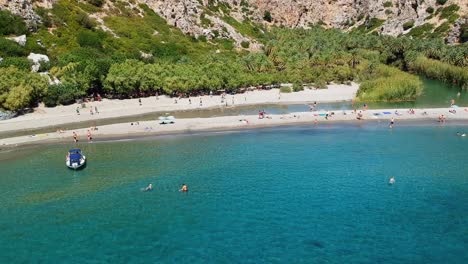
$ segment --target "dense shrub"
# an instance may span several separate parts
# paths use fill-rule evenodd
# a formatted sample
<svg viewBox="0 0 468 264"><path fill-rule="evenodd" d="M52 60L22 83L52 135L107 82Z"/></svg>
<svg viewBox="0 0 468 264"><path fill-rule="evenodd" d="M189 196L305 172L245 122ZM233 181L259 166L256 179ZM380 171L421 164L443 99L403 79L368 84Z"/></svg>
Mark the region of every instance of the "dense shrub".
<svg viewBox="0 0 468 264"><path fill-rule="evenodd" d="M250 47L250 42L246 41L242 41L241 43L241 47L247 49Z"/></svg>
<svg viewBox="0 0 468 264"><path fill-rule="evenodd" d="M264 20L268 22L272 22L272 17L270 12L269 11L265 11L263 17Z"/></svg>
<svg viewBox="0 0 468 264"><path fill-rule="evenodd" d="M10 40L0 37L0 57L17 56L26 56L28 55L28 51L23 47L22 47L15 42L11 40Z"/></svg>
<svg viewBox="0 0 468 264"><path fill-rule="evenodd" d="M391 1L386 1L388 2L384 2L383 6L386 8L394 6L393 5Z"/></svg>
<svg viewBox="0 0 468 264"><path fill-rule="evenodd" d="M448 1L446 0L437 0L436 2L438 3L436 4L443 5Z"/></svg>
<svg viewBox="0 0 468 264"><path fill-rule="evenodd" d="M0 35L11 35L9 34L18 35L26 34L28 31L26 25L21 17L11 14L10 11L6 10L0 10Z"/></svg>
<svg viewBox="0 0 468 264"><path fill-rule="evenodd" d="M0 67L5 68L9 68L7 67L13 66L21 70L28 71L32 70L31 69L32 63L27 58L21 57L5 57L0 63Z"/></svg>
<svg viewBox="0 0 468 264"><path fill-rule="evenodd" d="M451 65L450 64L435 60L426 58L423 56L419 56L409 64L410 69L420 74L422 74L430 78L435 79L441 80L449 83L453 83L464 87L468 87L468 67L459 67Z"/></svg>
<svg viewBox="0 0 468 264"><path fill-rule="evenodd" d="M281 93L291 93L292 91L291 87L289 87L283 86L285 87L281 87L280 90Z"/></svg>
<svg viewBox="0 0 468 264"><path fill-rule="evenodd" d="M47 107L48 106L65 105L74 103L76 98L79 98L85 96L85 93L74 84L66 83L62 83L60 84L50 85L46 94L43 101Z"/></svg>
<svg viewBox="0 0 468 264"><path fill-rule="evenodd" d="M434 8L430 6L426 8L426 12L430 14L433 14L434 12Z"/></svg>
<svg viewBox="0 0 468 264"><path fill-rule="evenodd" d="M384 65L379 65L372 74L372 78L361 83L361 85L357 95L360 100L365 101L408 101L415 100L422 92L422 83L417 76L412 75Z"/></svg>
<svg viewBox="0 0 468 264"><path fill-rule="evenodd" d="M408 21L406 22L402 25L404 30L407 30L413 27L415 22L414 20L410 20L412 21Z"/></svg>

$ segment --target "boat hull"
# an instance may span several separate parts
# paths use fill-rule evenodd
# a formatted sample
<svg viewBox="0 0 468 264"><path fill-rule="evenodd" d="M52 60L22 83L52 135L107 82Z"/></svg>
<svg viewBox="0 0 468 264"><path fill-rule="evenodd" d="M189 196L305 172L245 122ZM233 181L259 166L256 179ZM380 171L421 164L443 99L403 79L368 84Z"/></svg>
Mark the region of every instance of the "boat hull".
<svg viewBox="0 0 468 264"><path fill-rule="evenodd" d="M70 162L70 161L68 158L66 161L66 166L70 169L77 170L83 168L86 164L86 157L84 156L83 155L79 162Z"/></svg>

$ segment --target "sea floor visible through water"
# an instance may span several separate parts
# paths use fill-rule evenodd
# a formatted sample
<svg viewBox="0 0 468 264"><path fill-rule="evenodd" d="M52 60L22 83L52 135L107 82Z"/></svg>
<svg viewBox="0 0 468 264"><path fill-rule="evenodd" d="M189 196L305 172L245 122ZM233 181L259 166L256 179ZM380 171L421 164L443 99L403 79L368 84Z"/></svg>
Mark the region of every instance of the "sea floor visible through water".
<svg viewBox="0 0 468 264"><path fill-rule="evenodd" d="M402 126L390 130L386 125L337 123L317 127L303 126L260 129L243 131L159 137L134 141L121 141L79 145L90 160L87 167L79 172L65 168L65 153L73 144L44 145L0 154L0 263L7 263L223 263L466 263L468 259L468 154L468 138L455 136L457 131L468 131L468 126ZM189 186L188 194L177 191L183 183ZM153 192L140 192L150 182L154 187ZM395 185L387 185L392 175L396 180Z"/></svg>

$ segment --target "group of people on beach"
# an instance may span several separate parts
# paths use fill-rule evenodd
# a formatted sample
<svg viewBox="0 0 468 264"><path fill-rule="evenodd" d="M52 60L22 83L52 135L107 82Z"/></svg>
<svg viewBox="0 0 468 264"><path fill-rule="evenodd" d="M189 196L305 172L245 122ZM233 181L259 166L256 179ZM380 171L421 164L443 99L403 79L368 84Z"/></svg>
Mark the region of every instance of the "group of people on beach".
<svg viewBox="0 0 468 264"><path fill-rule="evenodd" d="M88 129L86 134L88 142L92 142L92 138L93 140L92 136L91 131ZM77 143L79 141L78 134L74 131L72 135L73 137L74 143Z"/></svg>
<svg viewBox="0 0 468 264"><path fill-rule="evenodd" d="M151 182L147 187L142 189L142 191L146 192L151 191L153 190L153 186ZM188 188L186 184L182 184L181 189L180 187L179 192L188 192Z"/></svg>

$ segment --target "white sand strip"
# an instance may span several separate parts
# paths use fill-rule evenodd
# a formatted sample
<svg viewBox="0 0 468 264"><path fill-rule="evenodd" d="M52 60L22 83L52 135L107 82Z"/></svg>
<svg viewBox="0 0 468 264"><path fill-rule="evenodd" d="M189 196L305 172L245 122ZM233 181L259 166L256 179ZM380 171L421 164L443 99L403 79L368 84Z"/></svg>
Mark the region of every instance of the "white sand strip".
<svg viewBox="0 0 468 264"><path fill-rule="evenodd" d="M279 89L250 91L242 94L231 95L227 95L223 103L221 103L221 96L202 96L190 98L191 105L188 98L184 98L175 103L175 99L164 96L141 98L142 103L140 107L138 99L115 100L109 100L105 99L100 102L94 102L86 103L86 108L81 108L81 105L77 104L65 106L59 106L51 108L41 106L35 109L33 113L26 114L12 119L0 121L0 132L12 131L26 129L32 129L56 125L109 118L131 116L154 112L170 112L180 110L186 110L203 109L216 107L227 106L270 104L320 102L334 102L350 100L354 98L359 86L354 83L351 85L329 85L327 89L307 89L303 91L291 93L279 93ZM81 110L79 116L76 112L77 107ZM98 108L99 114L95 114L95 107ZM91 108L94 113L92 116L90 112ZM200 99L202 103L200 106Z"/></svg>
<svg viewBox="0 0 468 264"><path fill-rule="evenodd" d="M318 112L307 112L283 115L269 115L265 118L261 119L257 116L230 116L206 118L192 118L175 120L175 124L160 125L158 121L149 121L139 122L139 125L132 125L129 123L122 123L109 125L98 127L98 131L91 131L95 141L101 139L113 137L118 137L123 138L131 136L150 135L156 135L194 131L224 130L235 129L248 129L260 127L267 127L285 125L303 124L318 125L325 123L344 121L362 122L356 118L360 112L346 111L341 111ZM391 118L394 118L395 122L394 130L398 128L398 122L402 120L432 120L434 123L438 121L439 116L444 115L448 123L452 120L458 120L464 122L468 125L468 108L457 108L455 113L449 113L455 109L447 108L435 108L433 109L416 109L414 114L410 114L407 109L398 109L398 115L394 109L382 110L372 110L362 111L362 120L377 120L390 123ZM18 144L33 144L31 143L62 141L73 143L72 133L76 132L79 136L80 143L87 142L86 135L89 128L66 131L63 134L58 132L8 138L4 139L0 139L0 146L14 146ZM326 113L330 114L335 113L327 119ZM385 111L390 114L384 114Z"/></svg>

